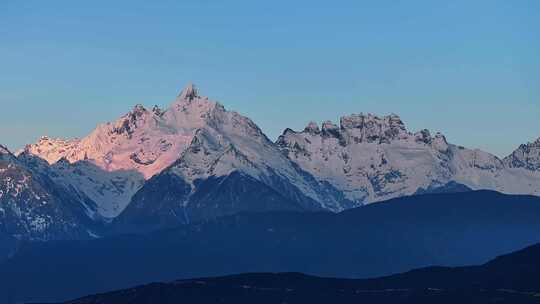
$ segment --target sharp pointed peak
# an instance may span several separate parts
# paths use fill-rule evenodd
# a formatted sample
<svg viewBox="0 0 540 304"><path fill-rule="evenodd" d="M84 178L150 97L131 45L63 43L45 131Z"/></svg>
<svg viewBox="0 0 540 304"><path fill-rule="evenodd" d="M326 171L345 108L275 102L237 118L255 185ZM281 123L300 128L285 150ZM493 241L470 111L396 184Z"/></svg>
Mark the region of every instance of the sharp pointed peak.
<svg viewBox="0 0 540 304"><path fill-rule="evenodd" d="M197 86L191 82L189 82L182 90L178 96L179 99L189 100L194 98L199 97L199 94Z"/></svg>
<svg viewBox="0 0 540 304"><path fill-rule="evenodd" d="M310 121L306 127L304 128L304 132L306 132L316 134L320 133L320 129L317 123L313 121Z"/></svg>

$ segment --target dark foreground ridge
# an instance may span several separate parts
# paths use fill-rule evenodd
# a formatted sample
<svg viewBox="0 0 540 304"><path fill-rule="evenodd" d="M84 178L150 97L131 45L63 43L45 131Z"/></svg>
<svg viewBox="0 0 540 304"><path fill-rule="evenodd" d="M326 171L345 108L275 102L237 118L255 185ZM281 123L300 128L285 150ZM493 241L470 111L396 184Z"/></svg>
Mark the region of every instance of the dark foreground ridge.
<svg viewBox="0 0 540 304"><path fill-rule="evenodd" d="M242 273L266 273L297 272L324 277L357 278L379 277L432 265L451 266L480 265L496 257L540 242L540 197L514 196L486 191L414 196L375 204L335 214L323 212L317 213L273 212L235 215L144 235L129 235L94 240L29 243L20 247L14 256L0 264L0 303L60 302L90 294L95 294L155 282L168 282L179 279L219 276ZM427 284L418 287L434 287L431 275ZM386 280L382 288L402 288L402 284L388 287Z"/></svg>
<svg viewBox="0 0 540 304"><path fill-rule="evenodd" d="M540 303L540 282L537 277L540 272L540 245L536 245L518 252L497 258L489 263L479 266L451 268L435 267L420 269L397 275L377 279L359 280L323 278L294 273L282 273L276 274L268 273L246 274L212 278L181 280L170 283L156 283L129 289L91 296L67 302L71 304L143 304L158 303L162 304L191 303L347 303L510 303Z"/></svg>

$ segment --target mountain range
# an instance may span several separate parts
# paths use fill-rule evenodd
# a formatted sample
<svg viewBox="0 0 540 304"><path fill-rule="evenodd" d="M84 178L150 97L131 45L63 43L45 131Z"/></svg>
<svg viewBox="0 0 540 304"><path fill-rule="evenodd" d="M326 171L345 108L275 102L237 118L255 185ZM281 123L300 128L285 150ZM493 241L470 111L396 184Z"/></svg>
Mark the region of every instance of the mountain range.
<svg viewBox="0 0 540 304"><path fill-rule="evenodd" d="M270 212L245 212L149 233L121 235L85 240L39 241L21 242L10 258L0 262L0 302L9 304L16 303L65 301L86 295L126 288L151 282L168 282L174 280L258 272L297 272L325 277L364 278L384 276L433 265L446 266L457 266L482 264L493 258L540 242L540 197L502 194L486 190L454 193L430 194L403 197L335 213L325 212L274 211Z"/></svg>
<svg viewBox="0 0 540 304"><path fill-rule="evenodd" d="M444 267L432 267L419 269L391 276L364 280L357 280L315 277L296 273L258 273L235 275L221 277L180 280L168 283L154 283L123 290L90 296L67 302L65 304L146 304L159 302L163 304L176 303L313 303L442 303L540 303L538 292L540 285L536 279L540 268L540 245L535 245L516 252L498 257L482 265L452 268Z"/></svg>
<svg viewBox="0 0 540 304"><path fill-rule="evenodd" d="M81 239L101 237L112 233L143 232L197 222L247 211L323 211L338 212L371 203L414 194L486 189L511 194L540 195L540 140L520 146L510 155L502 159L483 151L469 149L448 143L444 135L426 130L411 133L397 115L379 116L368 114L355 114L342 117L338 125L326 120L321 126L311 123L302 131L285 130L276 142L272 142L253 121L201 95L196 87L189 84L166 110L156 106L151 109L138 105L114 122L101 124L86 137L79 139L55 139L44 137L14 154L2 147L0 151L0 232L8 237L23 240Z"/></svg>

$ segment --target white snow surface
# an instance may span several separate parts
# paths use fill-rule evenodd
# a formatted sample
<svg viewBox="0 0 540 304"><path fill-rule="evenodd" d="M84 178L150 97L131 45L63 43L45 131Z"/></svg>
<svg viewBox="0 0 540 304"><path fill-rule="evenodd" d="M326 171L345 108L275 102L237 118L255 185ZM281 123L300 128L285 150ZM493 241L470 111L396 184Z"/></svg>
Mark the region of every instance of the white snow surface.
<svg viewBox="0 0 540 304"><path fill-rule="evenodd" d="M323 122L321 130L313 121L301 132L296 132L287 128L277 143L285 153L303 169L309 172L321 181L327 181L346 194L349 199L363 201L367 203L413 194L420 188L426 188L431 185L443 185L452 180L474 189L487 189L513 194L540 194L540 170L533 171L522 168L511 168L494 155L478 150L471 150L448 143L443 135L438 133L433 137L427 129L414 133L409 132L399 117L394 115L380 117L370 114L356 114L341 118L340 127L328 121Z"/></svg>

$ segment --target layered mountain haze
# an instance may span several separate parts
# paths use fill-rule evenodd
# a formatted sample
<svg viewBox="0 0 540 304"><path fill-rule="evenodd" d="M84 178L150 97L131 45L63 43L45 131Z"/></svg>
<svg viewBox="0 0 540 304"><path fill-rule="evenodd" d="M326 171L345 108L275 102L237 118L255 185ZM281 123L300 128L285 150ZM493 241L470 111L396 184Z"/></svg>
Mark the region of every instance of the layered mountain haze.
<svg viewBox="0 0 540 304"><path fill-rule="evenodd" d="M237 214L143 234L132 234L81 241L27 242L9 259L0 264L0 301L6 304L5 296L11 295L14 303L46 303L124 288L151 282L256 272L298 272L329 277L363 278L393 274L427 266L458 266L484 263L497 255L504 254L540 242L540 197L502 194L489 191L474 191L461 193L420 195L398 198L337 213L323 212L299 212L281 211ZM426 279L427 287L440 287L429 284L436 282ZM516 269L523 269L528 265L515 264ZM162 303L152 297L147 303ZM509 272L503 272L499 278L505 278Z"/></svg>
<svg viewBox="0 0 540 304"><path fill-rule="evenodd" d="M211 278L198 278L186 280L178 280L168 283L154 283L123 290L85 297L64 303L75 304L137 304L148 303L148 299L162 304L183 303L340 303L385 303L389 304L406 303L446 303L450 304L459 303L539 303L538 292L540 285L536 279L540 268L540 245L535 245L513 253L498 257L483 265L451 268L447 267L432 267L413 270L408 272L380 278L358 280L314 277L297 273L253 273Z"/></svg>
<svg viewBox="0 0 540 304"><path fill-rule="evenodd" d="M85 138L68 140L43 137L35 144L28 145L15 156L2 147L4 158L19 171L39 179L44 191L54 191L61 201L66 201L79 220L77 226L99 237L101 230L81 223L89 222L106 227L110 222L121 231L144 231L194 222L245 211L295 210L300 211L326 210L336 212L374 202L407 195L440 192L456 192L480 189L489 189L511 194L525 194L540 195L540 140L521 146L511 155L503 159L479 150L472 150L448 143L444 135L426 130L410 132L398 115L379 116L368 114L355 114L342 117L338 125L326 120L321 126L311 122L301 133L287 128L274 144L253 121L200 94L194 85L188 84L166 110L155 106L151 109L138 105L114 122L101 124ZM9 203L17 208L25 204L23 199L11 197ZM4 174L1 182L6 186L14 180ZM14 213L22 218L24 213Z"/></svg>

